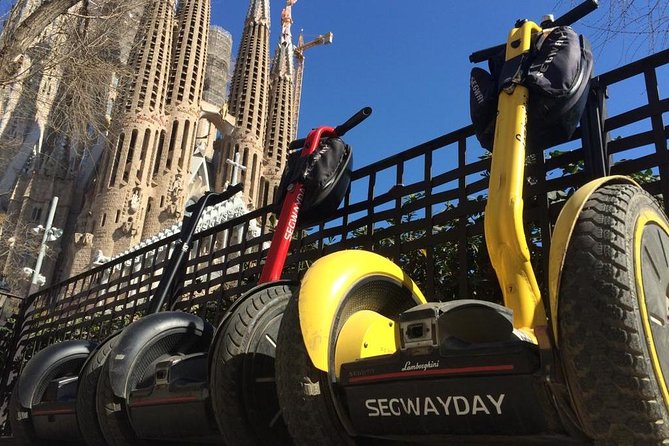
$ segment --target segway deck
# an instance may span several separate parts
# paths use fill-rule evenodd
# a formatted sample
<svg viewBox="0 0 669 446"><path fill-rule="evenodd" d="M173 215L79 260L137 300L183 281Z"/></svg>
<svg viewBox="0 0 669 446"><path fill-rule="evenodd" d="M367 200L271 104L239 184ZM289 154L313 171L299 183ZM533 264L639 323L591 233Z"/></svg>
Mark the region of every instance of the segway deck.
<svg viewBox="0 0 669 446"><path fill-rule="evenodd" d="M537 436L552 436L564 433L559 417L552 404L538 346L514 336L509 309L493 304L470 301L458 301L445 304L427 304L416 307L400 315L399 324L401 348L395 354L360 360L342 365L340 377L351 422L356 434L386 438L436 436ZM477 337L472 327L495 327L496 341L486 334L485 342L470 342ZM455 315L459 323L453 323Z"/></svg>
<svg viewBox="0 0 669 446"><path fill-rule="evenodd" d="M43 400L33 406L31 414L36 432L39 432L40 438L59 438L65 440L79 440L75 407L77 384L78 377L63 377L55 379L48 383Z"/></svg>
<svg viewBox="0 0 669 446"><path fill-rule="evenodd" d="M128 402L128 408L133 425L138 437L147 439L166 438L191 438L216 437L218 433L211 409L207 384L207 353L196 353L194 354L173 356L162 360L149 369L155 371L140 388L131 392Z"/></svg>

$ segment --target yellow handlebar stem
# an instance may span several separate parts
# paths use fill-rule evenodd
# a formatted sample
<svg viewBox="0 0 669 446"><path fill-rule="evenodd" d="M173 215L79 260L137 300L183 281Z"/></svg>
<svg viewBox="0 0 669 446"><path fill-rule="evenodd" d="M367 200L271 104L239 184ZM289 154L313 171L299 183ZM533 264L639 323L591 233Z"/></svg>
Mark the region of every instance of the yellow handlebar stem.
<svg viewBox="0 0 669 446"><path fill-rule="evenodd" d="M514 311L514 327L523 331L532 336L535 327L547 325L545 310L534 272L530 262L530 254L524 231L523 220L523 192L527 127L528 89L521 85L516 85L500 92L493 150L488 200L485 211L485 233L488 252L502 290L505 305ZM521 56L530 50L533 35L542 31L534 22L526 22L511 31L506 45L506 62Z"/></svg>

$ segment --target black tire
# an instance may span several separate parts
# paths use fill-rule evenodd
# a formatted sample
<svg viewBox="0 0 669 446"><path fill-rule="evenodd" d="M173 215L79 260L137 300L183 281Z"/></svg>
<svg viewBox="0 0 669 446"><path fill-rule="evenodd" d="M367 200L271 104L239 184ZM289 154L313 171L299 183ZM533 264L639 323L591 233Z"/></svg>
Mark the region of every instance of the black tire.
<svg viewBox="0 0 669 446"><path fill-rule="evenodd" d="M291 299L286 309L279 333L276 364L276 375L278 394L284 418L295 445L300 446L318 445L323 446L333 446L363 444L350 436L345 429L338 412L347 418L346 409L338 402L344 400L338 397L339 389L330 383L333 378L313 365L305 346L300 326L298 298ZM375 311L387 317L394 316L415 305L406 289L384 278L377 280L373 278L354 288L344 299L336 318L338 325L333 332L337 333L349 317L358 311L365 310ZM336 338L329 341L336 342Z"/></svg>
<svg viewBox="0 0 669 446"><path fill-rule="evenodd" d="M118 397L114 394L111 384L109 373L109 356L100 371L100 375L96 391L96 408L99 425L107 444L111 446L129 446L154 444L154 441L139 438L133 429L126 404L125 398ZM211 332L207 331L207 335L197 335L187 331L183 332L183 327L176 327L160 333L147 342L140 353L141 360L137 359L129 373L128 389L134 389L137 384L142 382L148 373L153 373L155 369L149 368L160 360L178 353L190 353L206 350ZM141 365L145 369L138 369Z"/></svg>
<svg viewBox="0 0 669 446"><path fill-rule="evenodd" d="M99 446L107 444L98 421L96 403L96 394L98 382L100 378L102 368L109 354L116 344L119 338L117 334L106 340L94 353L80 373L76 404L77 421L81 435L85 443L90 446Z"/></svg>
<svg viewBox="0 0 669 446"><path fill-rule="evenodd" d="M33 446L58 446L82 443L75 441L64 441L50 440L38 437L33 425L30 410L22 407L18 397L18 388L21 377L19 376L16 380L15 386L10 398L9 411L9 420L12 433L17 445ZM45 381L49 381L58 376L72 375L80 368L85 358L77 356L61 362L43 377L39 386L46 390ZM43 392L35 397L33 404L37 403L41 399Z"/></svg>
<svg viewBox="0 0 669 446"><path fill-rule="evenodd" d="M246 445L288 445L292 443L281 414L276 391L274 367L275 352L280 322L287 303L296 290L285 284L264 289L247 297L228 317L227 321L221 326L212 349L210 377L210 388L212 404L217 422L226 444L239 446Z"/></svg>
<svg viewBox="0 0 669 446"><path fill-rule="evenodd" d="M130 423L125 402L125 399L117 397L114 393L112 389L109 373L109 355L100 370L100 374L96 391L96 411L101 432L107 444L111 446L129 446L146 444L137 437Z"/></svg>
<svg viewBox="0 0 669 446"><path fill-rule="evenodd" d="M280 331L276 367L276 376L279 399L283 412L283 416L295 445L303 446L318 444L322 446L353 445L354 441L345 431L334 408L334 397L328 382L327 374L315 368L312 364L305 346L300 327L297 299L291 299L285 312L282 322L283 327Z"/></svg>
<svg viewBox="0 0 669 446"><path fill-rule="evenodd" d="M38 438L35 432L28 410L22 408L18 398L18 393L15 389L11 395L9 408L9 412L11 431L16 444L24 446L57 445L61 443L55 442L49 442ZM17 377L14 389L18 388L20 377Z"/></svg>
<svg viewBox="0 0 669 446"><path fill-rule="evenodd" d="M585 433L601 445L657 445L669 443L669 404L664 376L669 373L669 319L667 315L667 294L669 283L669 223L653 198L640 188L626 184L603 186L589 198L579 216L567 250L559 293L559 345L572 401Z"/></svg>

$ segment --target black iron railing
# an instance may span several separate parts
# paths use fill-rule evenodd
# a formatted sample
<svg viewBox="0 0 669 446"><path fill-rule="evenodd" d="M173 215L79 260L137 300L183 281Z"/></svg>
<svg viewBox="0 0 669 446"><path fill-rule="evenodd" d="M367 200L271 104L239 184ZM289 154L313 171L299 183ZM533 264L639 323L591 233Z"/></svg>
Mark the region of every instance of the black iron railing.
<svg viewBox="0 0 669 446"><path fill-rule="evenodd" d="M398 262L419 284L428 298L443 300L466 297L496 300L500 295L483 240L483 220L490 159L474 139L472 127L465 127L357 170L343 207L322 224L296 232L283 277L299 279L310 263L329 252L344 249L370 249ZM569 143L528 156L525 201L526 230L540 282L545 282L551 228L568 194L590 179L608 173L635 175L652 194L662 197L669 193L669 154L666 147L669 130L662 115L669 112L669 97L658 92L658 71L669 64L668 50L594 78L589 107L580 129ZM14 333L0 384L0 397L6 399L14 377L27 358L50 343L73 338L102 338L142 315L159 278L175 235L50 287L31 296L22 304L17 329ZM270 209L265 207L197 234L184 276L178 307L203 316L215 325L230 303L256 284L271 236ZM646 92L642 105L624 109L625 102L614 94L605 102L606 89L634 78L642 80ZM612 115L604 120L606 104ZM233 237L235 227L242 237Z"/></svg>

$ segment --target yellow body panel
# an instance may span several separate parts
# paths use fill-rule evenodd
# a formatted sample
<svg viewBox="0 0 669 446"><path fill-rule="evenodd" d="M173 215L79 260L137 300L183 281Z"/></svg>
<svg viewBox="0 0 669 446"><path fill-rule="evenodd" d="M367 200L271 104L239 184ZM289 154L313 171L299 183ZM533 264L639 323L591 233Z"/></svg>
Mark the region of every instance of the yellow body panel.
<svg viewBox="0 0 669 446"><path fill-rule="evenodd" d="M386 258L372 252L357 250L345 250L325 256L314 263L303 278L299 295L299 315L302 333L307 351L314 366L323 371L328 371L330 336L337 336L331 331L340 305L356 284L369 277L383 277L396 282L409 290L416 304L426 303L425 298L414 282L396 265Z"/></svg>
<svg viewBox="0 0 669 446"><path fill-rule="evenodd" d="M634 239L634 254L635 276L640 312L652 365L655 373L656 379L660 387L665 405L669 403L669 393L655 346L650 320L646 304L642 279L641 262L641 242L644 228L649 224L654 224L660 226L669 235L669 228L666 224L664 218L653 211L647 210L642 212L636 223Z"/></svg>
<svg viewBox="0 0 669 446"><path fill-rule="evenodd" d="M395 324L392 319L387 318L380 314L369 310L363 310L355 313L345 322L338 335L335 353L335 374L339 378L341 364L352 362L358 359L395 353L397 349L397 344Z"/></svg>
<svg viewBox="0 0 669 446"><path fill-rule="evenodd" d="M530 262L530 257L523 226L523 192L527 126L527 113L528 91L524 86L516 85L500 93L492 159L488 201L485 211L485 233L488 252L503 293L505 305L514 311L514 327L533 336L533 327L546 325L546 317L535 275ZM512 29L508 39L506 61L520 56L531 47L532 35L542 29L532 22L526 22L521 27Z"/></svg>
<svg viewBox="0 0 669 446"><path fill-rule="evenodd" d="M520 26L511 30L507 39L505 54L505 60L509 60L522 54L527 52L531 49L532 41L533 34L543 31L535 22L527 21Z"/></svg>
<svg viewBox="0 0 669 446"><path fill-rule="evenodd" d="M558 343L558 302L561 274L569 242L578 217L585 203L595 191L606 184L615 183L625 183L636 184L632 179L622 176L609 176L593 180L581 187L572 195L564 206L559 215L552 235L549 258L549 292L550 310L552 317L552 325L555 342Z"/></svg>

